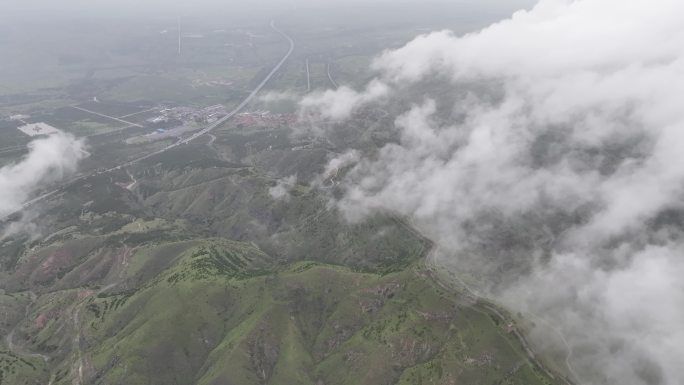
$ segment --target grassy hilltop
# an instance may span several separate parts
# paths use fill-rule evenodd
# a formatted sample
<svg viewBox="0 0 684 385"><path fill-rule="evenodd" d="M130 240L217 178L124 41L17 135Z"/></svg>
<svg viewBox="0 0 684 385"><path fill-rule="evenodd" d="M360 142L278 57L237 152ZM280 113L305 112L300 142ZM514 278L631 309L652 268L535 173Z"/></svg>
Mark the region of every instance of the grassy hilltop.
<svg viewBox="0 0 684 385"><path fill-rule="evenodd" d="M53 384L72 384L75 377L88 384L454 384L551 384L550 380L529 362L518 341L494 315L478 305L446 292L431 281L418 265L388 274L364 273L338 266L305 261L282 266L274 266L272 258L250 244L213 239L143 248L130 256L124 282L128 282L159 264L158 258L172 258L175 262L136 289L122 290L115 286L74 289L50 293L40 297L22 329L34 349L52 350L51 357L58 357ZM45 382L45 364L37 361L34 374ZM58 347L68 333L67 341L76 338L68 350ZM171 248L179 254L172 257Z"/></svg>

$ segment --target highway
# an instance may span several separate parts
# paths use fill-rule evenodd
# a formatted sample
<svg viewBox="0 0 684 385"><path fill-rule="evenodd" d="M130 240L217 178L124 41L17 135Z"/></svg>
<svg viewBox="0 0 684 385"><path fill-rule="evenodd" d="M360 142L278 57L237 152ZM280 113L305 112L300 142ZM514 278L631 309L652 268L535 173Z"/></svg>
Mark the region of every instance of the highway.
<svg viewBox="0 0 684 385"><path fill-rule="evenodd" d="M327 64L327 74L328 78L335 89L339 88L339 84L334 80L331 74L331 64L329 61Z"/></svg>
<svg viewBox="0 0 684 385"><path fill-rule="evenodd" d="M68 185L91 176L99 175L121 169L137 163L141 161L168 151L172 149L188 143L212 131L223 124L237 114L249 104L279 70L291 55L295 48L295 43L293 39L285 33L276 27L275 22L271 20L270 27L289 42L289 50L262 81L240 104L227 114L215 122L203 129L184 139L180 139L176 142L168 146L154 152L139 157L120 165L94 173L77 177L64 184ZM23 210L61 191L63 187L59 188L36 197L26 202L22 206ZM11 213L0 219L1 222L15 213Z"/></svg>
<svg viewBox="0 0 684 385"><path fill-rule="evenodd" d="M311 90L310 71L309 60L307 57L305 61L307 80L307 92L310 92Z"/></svg>
<svg viewBox="0 0 684 385"><path fill-rule="evenodd" d="M273 20L270 25L272 29L282 36L288 41L290 46L288 52L255 89L251 92L249 96L245 99L233 110L215 122L185 139L181 139L175 143L157 151L145 155L118 166L99 172L102 173L109 172L123 168L162 153L179 146L190 142L212 131L223 124L237 114L247 105L248 105L270 80L280 69L284 63L288 60L295 48L295 43L293 39L276 27Z"/></svg>

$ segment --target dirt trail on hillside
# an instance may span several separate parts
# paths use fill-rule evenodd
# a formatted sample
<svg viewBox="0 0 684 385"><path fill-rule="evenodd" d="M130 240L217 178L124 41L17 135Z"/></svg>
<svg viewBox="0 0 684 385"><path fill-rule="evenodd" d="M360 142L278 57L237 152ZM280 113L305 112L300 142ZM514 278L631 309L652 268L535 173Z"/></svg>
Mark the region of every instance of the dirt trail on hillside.
<svg viewBox="0 0 684 385"><path fill-rule="evenodd" d="M13 327L11 331L7 334L5 338L9 351L17 355L27 357L36 358L40 358L46 363L50 358L46 355L38 353L31 353L27 351L22 347L16 345L14 341L14 335L16 331L21 325L22 321L20 321ZM30 291L28 292L30 299L29 303L25 306L24 320L28 320L31 308L34 304L36 302L37 296L34 292Z"/></svg>
<svg viewBox="0 0 684 385"><path fill-rule="evenodd" d="M479 305L499 318L502 322L506 323L512 321L499 310L499 306L487 298L478 294L476 289L470 287L457 277L453 277L458 281L458 288L452 282L448 282L435 271L437 267L434 262L434 256L438 249L433 241L423 234L412 224L409 221L395 216L395 220L403 227L413 235L419 238L425 245L421 253L422 262L426 270L427 277L434 282L445 291L453 293L459 293L464 296L470 303ZM571 381L562 376L553 374L547 367L540 362L527 340L514 324L511 331L524 349L529 360L542 370L546 375L553 379L562 381L568 385L575 385ZM574 382L579 380L571 363L571 358L573 354L573 350L560 331L552 327L549 322L538 316L533 314L528 314L528 316L541 323L555 334L559 335L565 346L566 350L566 355L565 364L568 372L574 378Z"/></svg>

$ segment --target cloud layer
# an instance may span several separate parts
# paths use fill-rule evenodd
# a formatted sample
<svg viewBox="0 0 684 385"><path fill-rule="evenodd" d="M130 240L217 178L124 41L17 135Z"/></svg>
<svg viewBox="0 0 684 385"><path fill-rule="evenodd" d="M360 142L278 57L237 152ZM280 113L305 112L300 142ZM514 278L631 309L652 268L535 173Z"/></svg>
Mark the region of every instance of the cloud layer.
<svg viewBox="0 0 684 385"><path fill-rule="evenodd" d="M522 11L479 32L459 37L446 30L421 36L397 50L384 52L372 65L379 75L364 91L342 89L308 97L301 105L307 114L329 119L347 119L367 103L392 101L393 96L413 94L413 106L395 119L400 140L361 160L344 178L345 194L338 204L352 220L385 209L410 216L440 244L440 264L476 281L481 290L512 307L539 315L567 338L571 375L575 367L577 381L586 384L681 384L684 380L684 368L677 361L684 356L684 264L684 165L679 154L684 145L684 39L684 2L669 0L543 0L531 11ZM425 82L443 78L442 87L425 88ZM539 327L537 341L548 339L548 330Z"/></svg>
<svg viewBox="0 0 684 385"><path fill-rule="evenodd" d="M35 140L29 143L29 152L21 161L0 168L0 218L4 217L21 209L24 202L30 199L37 190L49 183L58 181L66 176L75 172L79 161L86 155L84 142L69 134L63 133L58 133L53 135Z"/></svg>

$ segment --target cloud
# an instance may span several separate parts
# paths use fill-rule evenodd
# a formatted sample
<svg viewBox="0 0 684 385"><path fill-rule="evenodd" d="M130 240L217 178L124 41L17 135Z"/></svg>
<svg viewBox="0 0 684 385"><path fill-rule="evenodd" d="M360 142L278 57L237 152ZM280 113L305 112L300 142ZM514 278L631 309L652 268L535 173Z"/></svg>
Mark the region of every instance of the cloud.
<svg viewBox="0 0 684 385"><path fill-rule="evenodd" d="M343 86L335 90L318 91L302 99L300 103L300 115L307 117L314 117L319 119L340 120L348 119L357 108L365 104L382 98L388 95L390 90L386 83L376 80L368 84L364 90L358 92L347 86Z"/></svg>
<svg viewBox="0 0 684 385"><path fill-rule="evenodd" d="M290 198L290 191L296 186L297 180L297 175L292 175L285 178L279 179L277 182L277 184L269 189L269 195L275 200L283 200L288 201Z"/></svg>
<svg viewBox="0 0 684 385"><path fill-rule="evenodd" d="M28 236L29 241L34 241L40 238L41 234L41 230L36 223L40 213L36 210L24 210L18 220L8 223L5 227L0 230L0 241L17 236Z"/></svg>
<svg viewBox="0 0 684 385"><path fill-rule="evenodd" d="M300 96L292 92L285 92L271 91L259 97L259 100L266 103L282 102L285 101L291 102L295 102L301 99Z"/></svg>
<svg viewBox="0 0 684 385"><path fill-rule="evenodd" d="M326 179L335 178L339 174L340 170L346 167L353 165L359 161L361 156L359 152L355 150L350 150L332 158L327 164L323 173L323 177Z"/></svg>
<svg viewBox="0 0 684 385"><path fill-rule="evenodd" d="M553 328L539 326L532 336L541 343L557 330L566 338L571 354L569 372L584 384L681 384L684 370L677 361L684 353L684 288L679 278L684 272L684 165L679 154L684 145L684 32L684 3L672 0L542 0L531 11L522 11L479 32L458 36L446 30L420 36L401 48L383 53L372 63L378 77L370 84L381 93L344 89L311 96L301 103L310 115L325 119L345 119L364 105L379 100L404 100L412 94L411 106L394 120L399 139L358 160L341 182L346 194L336 203L351 220L388 209L410 217L441 246L436 262L475 283L479 290L514 309L541 316Z"/></svg>
<svg viewBox="0 0 684 385"><path fill-rule="evenodd" d="M0 168L0 219L21 209L24 202L28 201L41 188L51 183L56 182L75 172L79 161L86 156L84 141L62 132L34 140L28 144L29 151L27 155L17 163L10 164Z"/></svg>

